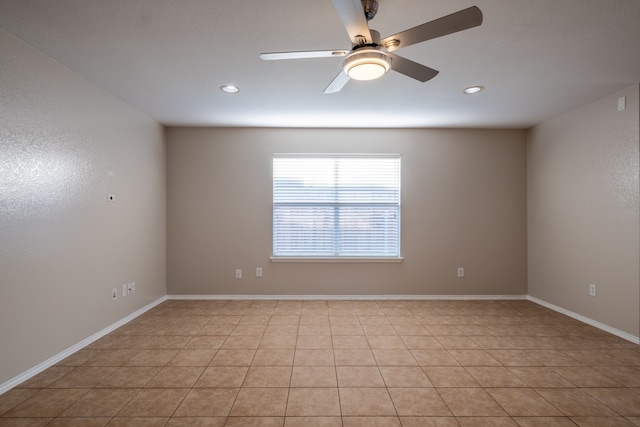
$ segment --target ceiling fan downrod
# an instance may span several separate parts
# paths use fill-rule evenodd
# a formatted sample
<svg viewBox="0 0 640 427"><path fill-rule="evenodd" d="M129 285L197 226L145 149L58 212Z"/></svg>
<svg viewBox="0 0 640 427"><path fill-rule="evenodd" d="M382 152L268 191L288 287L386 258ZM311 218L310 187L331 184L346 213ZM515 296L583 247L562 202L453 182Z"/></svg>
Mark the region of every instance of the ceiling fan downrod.
<svg viewBox="0 0 640 427"><path fill-rule="evenodd" d="M378 10L378 1L376 0L361 0L366 19L369 21L373 19L375 17Z"/></svg>

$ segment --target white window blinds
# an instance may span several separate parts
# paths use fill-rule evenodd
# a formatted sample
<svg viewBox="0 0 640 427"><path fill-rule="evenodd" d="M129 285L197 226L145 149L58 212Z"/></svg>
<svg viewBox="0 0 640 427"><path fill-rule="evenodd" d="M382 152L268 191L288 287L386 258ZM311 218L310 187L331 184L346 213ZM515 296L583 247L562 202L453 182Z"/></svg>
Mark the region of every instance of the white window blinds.
<svg viewBox="0 0 640 427"><path fill-rule="evenodd" d="M273 256L279 257L400 257L400 155L275 155L273 161Z"/></svg>

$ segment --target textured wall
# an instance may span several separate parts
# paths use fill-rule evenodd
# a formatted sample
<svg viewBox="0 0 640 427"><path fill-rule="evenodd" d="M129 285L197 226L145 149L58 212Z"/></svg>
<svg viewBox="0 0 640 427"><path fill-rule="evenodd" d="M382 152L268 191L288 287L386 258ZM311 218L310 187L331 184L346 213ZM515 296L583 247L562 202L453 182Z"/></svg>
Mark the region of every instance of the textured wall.
<svg viewBox="0 0 640 427"><path fill-rule="evenodd" d="M167 133L167 186L168 294L343 295L526 295L526 163L524 131L466 130L246 129L168 128ZM271 263L272 207L272 154L285 152L358 153L400 153L402 157L402 253L405 261L399 264L315 263ZM466 278L456 278L457 267L466 267ZM244 268L244 279L234 279L235 268ZM262 278L255 278L255 267L264 268Z"/></svg>
<svg viewBox="0 0 640 427"><path fill-rule="evenodd" d="M0 384L5 382L108 326L166 293L165 268L165 152L162 127L64 67L0 30L0 206ZM136 280L137 293L111 301L111 289ZM115 194L117 202L107 203L107 193Z"/></svg>
<svg viewBox="0 0 640 427"><path fill-rule="evenodd" d="M530 130L528 145L528 227L529 291L530 295L613 327L637 337L640 336L640 307L639 152L639 87L635 85L625 90L545 122ZM617 102L620 96L626 96L626 110L618 111ZM589 283L597 284L597 297L589 297Z"/></svg>

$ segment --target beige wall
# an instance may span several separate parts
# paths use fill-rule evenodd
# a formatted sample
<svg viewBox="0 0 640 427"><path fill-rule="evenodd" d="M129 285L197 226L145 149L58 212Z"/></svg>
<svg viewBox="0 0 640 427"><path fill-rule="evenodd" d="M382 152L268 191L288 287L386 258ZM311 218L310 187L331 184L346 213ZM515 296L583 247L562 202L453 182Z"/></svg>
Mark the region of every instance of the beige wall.
<svg viewBox="0 0 640 427"><path fill-rule="evenodd" d="M167 240L167 271L168 293L178 295L245 295L526 295L526 161L525 132L517 130L436 130L236 129L168 128L167 133ZM402 158L402 252L405 261L399 264L271 263L272 212L271 207L272 154L285 152L306 153L400 153ZM466 278L456 278L456 267L466 268ZM244 279L233 278L236 267L244 269ZM255 278L255 267L264 268L264 278Z"/></svg>
<svg viewBox="0 0 640 427"><path fill-rule="evenodd" d="M165 253L165 151L162 127L64 67L0 30L0 220L0 384L4 383L166 294ZM111 301L111 289L136 280L137 293ZM115 194L117 202L107 203L107 193Z"/></svg>
<svg viewBox="0 0 640 427"><path fill-rule="evenodd" d="M528 136L528 240L529 294L535 297L635 336L640 336L640 281L639 180L639 86L635 85L625 90L547 121L531 129ZM617 99L626 95L626 110L617 111ZM587 290L590 283L597 284L597 297L590 297Z"/></svg>

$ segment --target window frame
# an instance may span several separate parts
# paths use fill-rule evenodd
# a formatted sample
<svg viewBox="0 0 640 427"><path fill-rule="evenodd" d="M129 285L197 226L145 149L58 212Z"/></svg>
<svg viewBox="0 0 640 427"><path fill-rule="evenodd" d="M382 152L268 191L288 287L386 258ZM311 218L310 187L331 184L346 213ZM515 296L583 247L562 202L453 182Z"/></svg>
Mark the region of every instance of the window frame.
<svg viewBox="0 0 640 427"><path fill-rule="evenodd" d="M302 262L325 263L329 262L340 263L398 263L403 262L401 240L401 228L402 220L401 209L402 191L401 193L402 181L401 156L399 153L274 153L272 157L272 252L270 259L273 262ZM341 158L382 158L397 159L398 163L398 198L397 207L398 211L397 230L397 239L398 255L394 256L384 255L380 256L372 255L361 256L341 255L327 256L291 255L274 255L275 243L275 212L276 204L274 200L274 195L275 172L274 167L276 158L295 158L308 159L313 157L330 159ZM327 202L327 206L331 205Z"/></svg>

